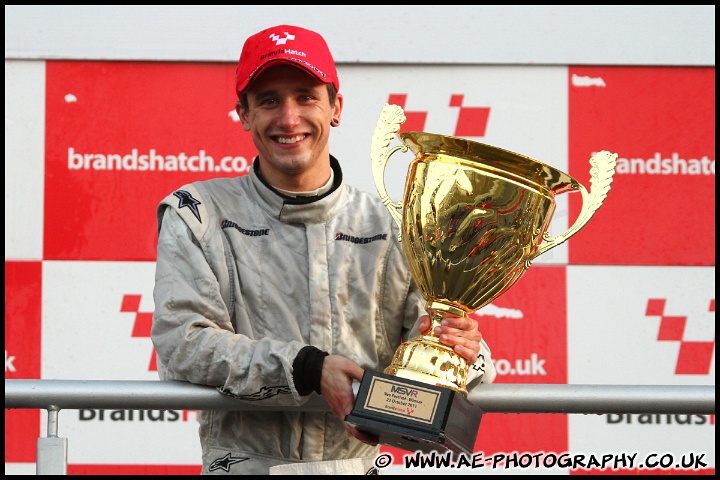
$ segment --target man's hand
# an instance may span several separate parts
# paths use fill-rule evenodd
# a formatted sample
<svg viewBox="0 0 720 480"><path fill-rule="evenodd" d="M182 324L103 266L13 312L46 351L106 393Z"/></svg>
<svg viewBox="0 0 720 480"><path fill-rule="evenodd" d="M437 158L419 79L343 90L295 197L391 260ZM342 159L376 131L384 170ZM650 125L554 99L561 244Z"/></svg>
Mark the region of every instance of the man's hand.
<svg viewBox="0 0 720 480"><path fill-rule="evenodd" d="M364 371L360 366L348 358L338 355L330 355L324 358L321 379L321 391L332 411L344 423L346 431L357 439L373 446L379 444L376 436L360 431L352 427L343 420L352 410L355 399L352 387L352 380L361 381Z"/></svg>
<svg viewBox="0 0 720 480"><path fill-rule="evenodd" d="M475 363L480 352L480 342L482 339L482 335L478 330L478 325L477 321L469 317L459 317L449 314L443 314L443 319L440 326L435 327L434 332L442 344L452 347L457 354L463 357L471 364ZM428 315L422 315L419 321L419 331L424 334L428 334L431 324L430 319Z"/></svg>

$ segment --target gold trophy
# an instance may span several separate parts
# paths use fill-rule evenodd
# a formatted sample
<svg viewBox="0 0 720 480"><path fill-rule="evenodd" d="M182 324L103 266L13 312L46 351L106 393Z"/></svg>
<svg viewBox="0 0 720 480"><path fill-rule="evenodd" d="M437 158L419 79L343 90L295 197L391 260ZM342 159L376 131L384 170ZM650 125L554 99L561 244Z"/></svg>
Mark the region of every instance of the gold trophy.
<svg viewBox="0 0 720 480"><path fill-rule="evenodd" d="M460 138L424 132L397 133L406 116L399 106L385 104L372 139L371 156L374 181L381 198L400 230L398 237L413 277L424 297L432 325L428 332L400 345L390 365L382 372L367 371L360 386L354 409L345 419L358 428L379 435L381 443L409 450L429 451L440 448L470 454L474 446L482 411L467 400L466 382L469 366L466 360L441 343L433 331L445 314L465 316L487 305L514 285L538 256L564 242L587 223L606 198L615 169L617 155L603 150L590 158L591 192L566 173L531 158L493 146ZM560 194L580 191L583 199L582 210L572 226L561 235L551 238L547 231L556 206L555 197ZM387 193L384 178L387 161L396 151L415 153L415 159L409 166L402 204L393 202ZM389 147L396 134L404 144Z"/></svg>

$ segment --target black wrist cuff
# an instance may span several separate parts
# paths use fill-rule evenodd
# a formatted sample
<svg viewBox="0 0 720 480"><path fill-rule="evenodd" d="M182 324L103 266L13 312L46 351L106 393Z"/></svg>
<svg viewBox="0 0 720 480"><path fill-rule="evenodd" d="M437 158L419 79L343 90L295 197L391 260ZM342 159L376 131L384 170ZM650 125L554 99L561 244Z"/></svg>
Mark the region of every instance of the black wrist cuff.
<svg viewBox="0 0 720 480"><path fill-rule="evenodd" d="M308 395L314 391L321 395L321 379L323 362L328 353L320 350L312 346L306 346L299 351L293 363L293 380L298 393L303 396Z"/></svg>

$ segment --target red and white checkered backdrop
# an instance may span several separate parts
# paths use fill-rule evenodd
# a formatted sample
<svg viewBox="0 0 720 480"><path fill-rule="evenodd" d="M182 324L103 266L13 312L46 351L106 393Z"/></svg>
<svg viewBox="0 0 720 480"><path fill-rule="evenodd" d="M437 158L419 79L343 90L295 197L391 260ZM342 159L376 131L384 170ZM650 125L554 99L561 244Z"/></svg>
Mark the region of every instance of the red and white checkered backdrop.
<svg viewBox="0 0 720 480"><path fill-rule="evenodd" d="M514 287L475 315L492 350L498 371L496 383L549 384L715 385L715 67L530 66L338 66L345 100L341 127L332 131L331 150L344 167L346 180L374 193L369 152L372 134L384 103L402 105L409 120L402 128L459 136L521 153L565 171L590 189L590 156L601 149L618 153L618 167L607 199L587 225L565 243L541 256ZM6 61L6 120L5 379L158 380L150 334L156 236L155 205L174 188L194 180L246 174L256 150L234 114L234 63L71 61ZM704 454L705 473L715 472L715 415L585 415L488 413L483 417L475 449L489 456L497 452L567 452L571 454L638 453ZM199 473L201 464L196 411L70 410L59 413L59 435L68 439L68 473ZM5 473L34 473L37 437L45 435L45 411L5 410ZM582 207L581 194L561 194L550 231L554 237L570 227ZM410 157L392 156L385 177L391 197L400 198ZM557 469L560 474L599 472L594 469ZM402 452L383 447L399 466Z"/></svg>

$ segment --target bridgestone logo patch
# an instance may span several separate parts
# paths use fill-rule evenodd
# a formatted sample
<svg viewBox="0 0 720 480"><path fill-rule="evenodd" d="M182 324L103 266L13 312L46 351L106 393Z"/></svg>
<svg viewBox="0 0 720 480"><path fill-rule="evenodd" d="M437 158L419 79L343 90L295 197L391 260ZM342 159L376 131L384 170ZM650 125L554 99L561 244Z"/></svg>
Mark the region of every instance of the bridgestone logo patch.
<svg viewBox="0 0 720 480"><path fill-rule="evenodd" d="M221 229L231 228L235 229L244 235L249 236L262 236L269 235L269 229L263 229L251 230L245 229L241 227L234 222L229 220L222 220L221 225Z"/></svg>
<svg viewBox="0 0 720 480"><path fill-rule="evenodd" d="M370 243L377 240L387 240L387 234L380 234L370 237L357 237L338 232L335 236L335 241L347 241L358 244L363 244Z"/></svg>

